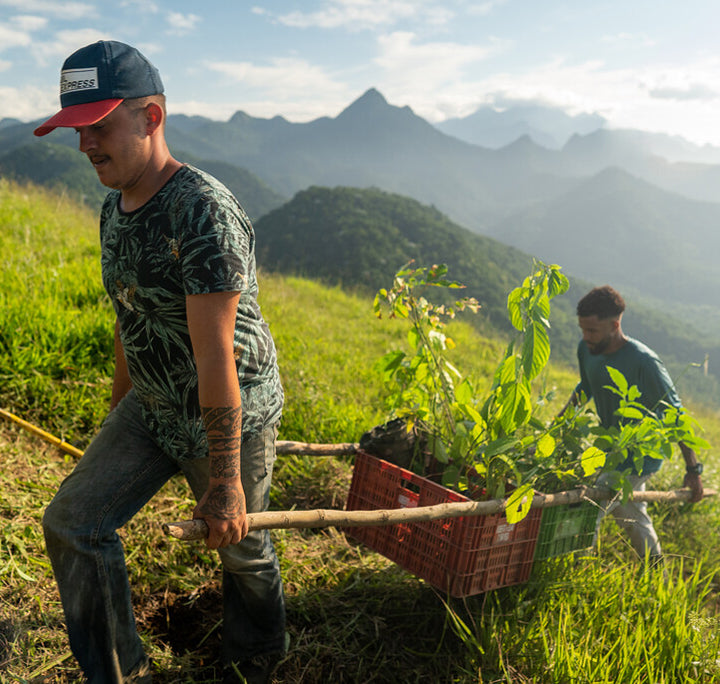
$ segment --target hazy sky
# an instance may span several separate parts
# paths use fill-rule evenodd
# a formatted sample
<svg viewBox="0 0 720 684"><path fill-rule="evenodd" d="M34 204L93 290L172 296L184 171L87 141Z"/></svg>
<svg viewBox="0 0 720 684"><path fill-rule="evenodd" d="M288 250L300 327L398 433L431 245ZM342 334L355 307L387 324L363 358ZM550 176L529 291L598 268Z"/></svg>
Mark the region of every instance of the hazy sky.
<svg viewBox="0 0 720 684"><path fill-rule="evenodd" d="M469 114L482 104L501 106L511 101L539 101L565 108L569 112L599 112L613 125L679 134L695 142L720 142L720 3L713 0L379 0L314 0L290 1L196 0L0 0L0 116L30 121L55 112L58 107L59 72L63 59L77 48L99 39L121 40L139 47L162 72L171 113L199 114L224 121L239 109L257 117L283 116L294 122L335 115L372 86L378 89L392 105L408 106L431 122Z"/></svg>

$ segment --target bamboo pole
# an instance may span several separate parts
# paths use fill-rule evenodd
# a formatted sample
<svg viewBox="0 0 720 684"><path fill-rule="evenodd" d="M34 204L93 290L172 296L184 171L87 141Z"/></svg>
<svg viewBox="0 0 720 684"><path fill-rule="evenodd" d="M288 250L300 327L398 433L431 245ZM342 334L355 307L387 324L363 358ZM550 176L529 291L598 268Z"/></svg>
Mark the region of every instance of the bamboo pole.
<svg viewBox="0 0 720 684"><path fill-rule="evenodd" d="M475 501L439 504L421 507L377 510L351 510L319 509L311 511L268 511L248 515L249 530L380 526L401 523L415 523L444 518L453 518L467 516L490 515L502 512L507 504L503 498L480 502ZM618 493L612 490L593 488L583 488L552 494L535 494L531 505L535 509L589 501L603 501L617 497ZM162 528L166 535L185 541L205 539L208 529L206 523L200 519L163 523ZM693 496L689 489L667 491L635 491L632 498L636 501L653 502L670 502L687 501ZM714 496L716 492L712 490L705 490L704 497Z"/></svg>
<svg viewBox="0 0 720 684"><path fill-rule="evenodd" d="M360 445L355 443L320 444L316 443L308 443L292 441L276 440L275 445L277 455L298 455L327 456L350 455L355 454Z"/></svg>
<svg viewBox="0 0 720 684"><path fill-rule="evenodd" d="M296 455L327 456L350 455L356 453L359 445L355 443L324 444L277 440L275 444L277 455ZM25 430L38 436L74 457L79 458L83 455L83 451L4 409L0 408L0 416L5 418L15 423Z"/></svg>
<svg viewBox="0 0 720 684"><path fill-rule="evenodd" d="M60 439L4 409L0 408L0 416L1 416L15 423L25 430L39 436L44 440L54 445L63 451L77 458L81 457L83 453L80 449Z"/></svg>

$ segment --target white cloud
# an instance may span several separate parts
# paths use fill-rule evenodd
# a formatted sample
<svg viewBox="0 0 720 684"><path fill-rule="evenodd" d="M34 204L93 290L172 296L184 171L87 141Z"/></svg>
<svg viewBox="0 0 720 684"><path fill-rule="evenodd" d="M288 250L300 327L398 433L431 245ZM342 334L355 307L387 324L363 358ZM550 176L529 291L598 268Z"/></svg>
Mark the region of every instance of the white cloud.
<svg viewBox="0 0 720 684"><path fill-rule="evenodd" d="M57 61L58 75L63 60L78 49L99 40L110 40L111 36L96 29L89 28L85 29L69 30L56 32L54 40L39 42L33 51L38 62L44 66Z"/></svg>
<svg viewBox="0 0 720 684"><path fill-rule="evenodd" d="M691 66L666 68L660 67L653 69L647 69L641 72L641 83L651 98L671 100L717 100L720 95L720 59L715 58L697 63Z"/></svg>
<svg viewBox="0 0 720 684"><path fill-rule="evenodd" d="M30 15L19 15L11 18L11 23L17 26L20 30L32 32L45 28L48 23L48 19L45 17Z"/></svg>
<svg viewBox="0 0 720 684"><path fill-rule="evenodd" d="M292 121L308 120L329 114L329 110L346 106L353 93L346 84L335 79L323 69L304 60L295 58L276 58L263 66L249 62L207 62L206 67L243 86L238 99L226 105L226 110L230 115L239 108L256 116L271 117L281 113ZM192 112L199 113L198 108L194 106ZM210 105L211 111L216 109L215 105ZM215 85L215 90L224 87ZM319 99L317 93L323 93Z"/></svg>
<svg viewBox="0 0 720 684"><path fill-rule="evenodd" d="M33 40L31 33L44 27L47 23L47 18L24 15L20 15L11 18L7 23L0 23L0 52L6 49L17 47L27 47L33 44Z"/></svg>
<svg viewBox="0 0 720 684"><path fill-rule="evenodd" d="M491 14L496 7L505 4L507 0L488 0L485 2L471 4L466 10L469 15L474 15L485 16Z"/></svg>
<svg viewBox="0 0 720 684"><path fill-rule="evenodd" d="M386 96L396 102L409 103L415 112L431 121L470 114L483 104L494 104L502 100L541 101L565 109L569 114L596 112L606 118L610 126L617 128L631 128L682 135L692 141L720 143L720 131L717 125L717 98L720 93L720 60L716 59L693 63L671 70L657 66L611 69L598 60L573 64L559 58L520 72L498 72L457 83L442 83L433 91L427 92L414 85L414 92L407 92L400 101L395 93L388 89ZM689 106L689 95L703 95L708 95L706 99L695 98ZM656 97L663 89L666 96L673 94L671 88L676 88L675 97Z"/></svg>
<svg viewBox="0 0 720 684"><path fill-rule="evenodd" d="M168 32L174 35L185 35L193 30L197 24L201 21L201 17L194 14L184 14L170 11L166 16L169 27Z"/></svg>
<svg viewBox="0 0 720 684"><path fill-rule="evenodd" d="M602 36L601 41L608 44L612 44L627 47L623 44L628 44L632 43L641 47L651 47L656 45L656 41L644 33L638 34L634 34L625 32L621 32L616 34L609 34Z"/></svg>
<svg viewBox="0 0 720 684"><path fill-rule="evenodd" d="M712 88L704 84L696 83L687 83L689 84L678 86L669 86L650 89L648 92L652 98L689 101L692 100L716 100L720 95L720 91Z"/></svg>
<svg viewBox="0 0 720 684"><path fill-rule="evenodd" d="M7 117L14 118L24 121L32 121L55 113L59 106L59 94L56 86L51 90L32 87L17 88L0 86L0 119Z"/></svg>
<svg viewBox="0 0 720 684"><path fill-rule="evenodd" d="M161 11L158 5L150 0L123 0L120 4L121 7L126 8L130 8L134 11L139 11L148 14L157 14Z"/></svg>
<svg viewBox="0 0 720 684"><path fill-rule="evenodd" d="M312 12L295 11L283 14L273 14L260 8L253 8L254 13L273 17L278 23L295 28L314 28L331 29L342 28L354 31L386 27L408 19L420 20L432 24L444 24L454 16L454 12L441 4L427 3L421 0L325 0L322 9Z"/></svg>
<svg viewBox="0 0 720 684"><path fill-rule="evenodd" d="M395 101L422 102L421 108L426 112L440 104L443 92L457 90L464 91L466 98L475 94L464 85L471 76L488 57L507 48L507 43L493 39L488 45L464 44L449 42L418 42L415 34L408 32L395 32L378 37L378 55L373 61L382 70L375 85L383 92L391 94ZM443 118L440 111L435 111L431 119Z"/></svg>
<svg viewBox="0 0 720 684"><path fill-rule="evenodd" d="M0 60L0 72L8 70L11 67L12 63L8 61L4 60Z"/></svg>
<svg viewBox="0 0 720 684"><path fill-rule="evenodd" d="M32 42L30 34L26 31L9 26L6 24L0 24L0 51L14 47L24 47L29 46Z"/></svg>
<svg viewBox="0 0 720 684"><path fill-rule="evenodd" d="M51 0L0 0L0 6L10 7L21 10L24 13L37 13L43 15L48 15L64 19L84 19L97 16L95 8L92 4L77 2L66 2Z"/></svg>
<svg viewBox="0 0 720 684"><path fill-rule="evenodd" d="M320 68L300 59L292 58L275 58L266 66L257 65L249 62L214 62L208 63L208 67L214 71L221 73L247 85L267 88L273 91L283 91L290 89L297 91L309 91L322 92L327 88L334 88L338 85Z"/></svg>

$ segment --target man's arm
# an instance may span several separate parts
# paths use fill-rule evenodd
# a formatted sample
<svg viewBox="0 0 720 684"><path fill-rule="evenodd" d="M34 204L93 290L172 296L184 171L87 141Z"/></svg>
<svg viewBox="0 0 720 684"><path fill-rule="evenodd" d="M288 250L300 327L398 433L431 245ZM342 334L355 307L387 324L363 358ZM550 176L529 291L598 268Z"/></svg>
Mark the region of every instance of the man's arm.
<svg viewBox="0 0 720 684"><path fill-rule="evenodd" d="M567 410L571 407L578 407L581 403L580 397L574 389L568 400L561 410L558 412L557 417L563 416Z"/></svg>
<svg viewBox="0 0 720 684"><path fill-rule="evenodd" d="M703 499L703 487L699 472L693 472L697 465L698 461L694 450L682 442L679 442L679 447L685 461L687 471L684 480L684 486L690 488L692 495L691 502L697 502Z"/></svg>
<svg viewBox="0 0 720 684"><path fill-rule="evenodd" d="M198 372L199 400L208 440L210 464L210 478L208 488L196 507L192 516L204 519L209 528L207 543L209 548L223 547L240 541L248 532L245 497L241 481L240 454L242 435L242 418L241 399L233 346L235 321L239 294L230 292L187 296L186 300L187 320Z"/></svg>
<svg viewBox="0 0 720 684"><path fill-rule="evenodd" d="M120 401L129 391L132 387L132 383L130 379L122 343L120 337L120 326L119 321L116 317L114 337L114 344L115 366L112 389L110 410L114 409Z"/></svg>

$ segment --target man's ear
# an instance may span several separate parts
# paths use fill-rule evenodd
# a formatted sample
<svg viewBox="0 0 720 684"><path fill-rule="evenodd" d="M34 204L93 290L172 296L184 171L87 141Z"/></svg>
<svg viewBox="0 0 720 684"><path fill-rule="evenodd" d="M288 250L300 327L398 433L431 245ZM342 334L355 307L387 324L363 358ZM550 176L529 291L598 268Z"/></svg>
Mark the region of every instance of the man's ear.
<svg viewBox="0 0 720 684"><path fill-rule="evenodd" d="M146 130L148 135L151 135L161 128L163 122L164 114L163 109L156 103L152 102L147 105L145 114L146 120Z"/></svg>

